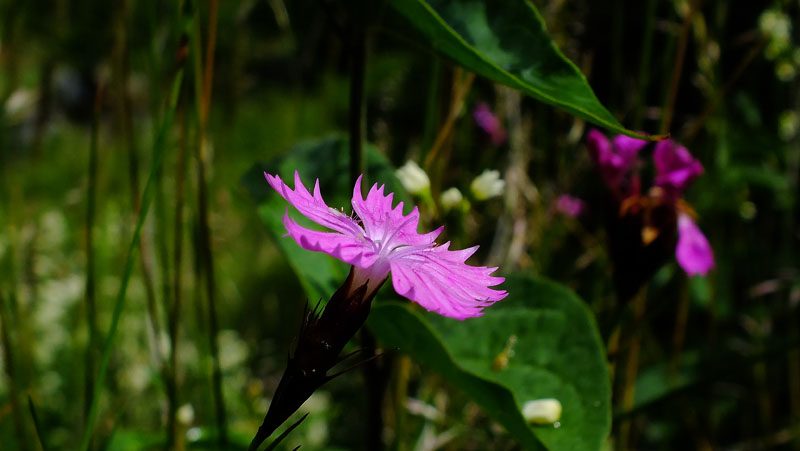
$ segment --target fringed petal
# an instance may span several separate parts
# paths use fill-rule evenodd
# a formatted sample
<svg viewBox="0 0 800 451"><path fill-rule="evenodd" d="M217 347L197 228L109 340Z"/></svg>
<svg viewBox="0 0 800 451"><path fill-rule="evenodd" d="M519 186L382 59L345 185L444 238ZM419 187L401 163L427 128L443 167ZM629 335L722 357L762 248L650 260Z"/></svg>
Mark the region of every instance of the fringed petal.
<svg viewBox="0 0 800 451"><path fill-rule="evenodd" d="M352 265L363 268L373 265L379 256L370 245L366 244L362 238L352 236L339 233L310 230L297 224L288 214L288 208L283 221L288 234L303 248L312 251L323 252Z"/></svg>
<svg viewBox="0 0 800 451"><path fill-rule="evenodd" d="M362 196L361 187L362 176L356 180L352 200L353 209L361 220L368 237L374 241L390 248L402 245L423 245L432 243L441 231L441 229L425 234L419 234L417 231L420 215L418 210L415 206L408 215L403 215L403 202L398 203L393 209L393 193L384 196L385 186L376 184L372 186L365 200ZM388 239L392 243L387 243Z"/></svg>
<svg viewBox="0 0 800 451"><path fill-rule="evenodd" d="M448 250L449 242L441 246L422 249L412 253L407 253L390 261L393 286L398 293L412 300L428 310L459 320L482 315L484 308L506 297L507 291L488 288L503 283L504 278L490 276L497 268L478 267L467 265L464 261L474 253L477 247L456 251Z"/></svg>
<svg viewBox="0 0 800 451"><path fill-rule="evenodd" d="M364 235L364 231L357 222L341 211L328 207L321 196L318 179L315 184L313 196L304 186L296 170L294 183L296 188L292 191L277 175L264 174L269 184L304 216L321 225L337 232L354 237Z"/></svg>

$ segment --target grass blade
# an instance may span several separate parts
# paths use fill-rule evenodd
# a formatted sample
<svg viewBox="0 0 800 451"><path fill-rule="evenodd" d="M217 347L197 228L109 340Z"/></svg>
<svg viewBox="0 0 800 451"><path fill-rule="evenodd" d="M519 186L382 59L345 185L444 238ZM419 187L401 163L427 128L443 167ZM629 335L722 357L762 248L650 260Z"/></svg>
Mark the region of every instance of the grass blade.
<svg viewBox="0 0 800 451"><path fill-rule="evenodd" d="M168 106L154 149L154 161L142 197L141 207L131 243L129 247L121 283L115 302L109 331L103 349L99 366L96 374L92 401L86 425L81 441L80 450L87 450L89 445L96 420L100 394L106 374L119 322L123 309L128 285L133 269L139 247L142 229L153 197L154 182L163 159L164 149L166 145L166 137L174 115L183 79L183 68L180 68L176 74L172 84Z"/></svg>
<svg viewBox="0 0 800 451"><path fill-rule="evenodd" d="M36 411L35 406L32 399L29 394L27 397L28 407L30 412L34 427L37 439L41 449L44 451L48 450L42 437L42 432Z"/></svg>

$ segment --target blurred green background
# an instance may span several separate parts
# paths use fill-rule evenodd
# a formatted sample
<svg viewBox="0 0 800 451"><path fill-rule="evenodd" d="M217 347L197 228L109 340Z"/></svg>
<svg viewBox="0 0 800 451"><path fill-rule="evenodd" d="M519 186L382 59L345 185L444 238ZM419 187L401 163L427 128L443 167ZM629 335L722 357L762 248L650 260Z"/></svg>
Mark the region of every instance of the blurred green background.
<svg viewBox="0 0 800 451"><path fill-rule="evenodd" d="M471 181L485 169L498 169L508 185L504 197L473 203L467 211L443 215L431 204L421 206L426 227L442 223L457 248L481 244L474 261L513 271L546 276L572 288L592 309L605 342L622 323L619 349L612 354L613 428L608 449L800 449L800 236L797 180L800 175L800 20L797 1L741 2L681 0L535 1L554 42L584 73L600 101L625 127L650 133L666 132L689 149L707 170L686 194L714 250L717 266L708 277L688 278L673 261L660 269L649 284L643 313L615 302L596 192L603 187L588 158L583 139L590 123L479 76L467 83L468 72L408 35L409 25L391 7L304 0L197 2L62 0L1 1L0 6L0 298L2 353L0 384L0 449L77 449L87 422L104 340L111 324L146 184L152 174L151 208L142 229L117 334L97 410L93 449L162 449L167 442L174 410L174 448L215 449L218 445L221 398L230 447L243 450L260 423L281 374L307 299L302 287L259 216L259 167L272 167L297 144L348 132L352 31L366 24L365 137L396 168L411 158L422 165L451 114L453 128L429 170L434 196L452 185L467 193ZM520 446L464 393L412 362L403 435L395 438L391 421L384 434L397 449L516 449ZM322 387L304 408L313 414L282 444L288 449L365 449L365 403L360 371L351 372ZM476 125L471 113L479 102L488 103L508 131L509 141L497 147ZM589 213L577 220L557 213L553 205L561 193L586 199Z"/></svg>

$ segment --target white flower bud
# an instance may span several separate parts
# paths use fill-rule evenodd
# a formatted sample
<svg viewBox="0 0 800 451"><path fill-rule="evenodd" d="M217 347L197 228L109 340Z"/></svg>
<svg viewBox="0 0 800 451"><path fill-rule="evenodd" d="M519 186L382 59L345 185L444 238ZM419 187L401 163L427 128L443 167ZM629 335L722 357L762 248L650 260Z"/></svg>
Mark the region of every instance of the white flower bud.
<svg viewBox="0 0 800 451"><path fill-rule="evenodd" d="M462 203L464 199L462 194L456 187L452 187L441 193L440 199L441 205L444 211L449 211L457 207Z"/></svg>
<svg viewBox="0 0 800 451"><path fill-rule="evenodd" d="M430 181L428 176L422 168L417 165L414 161L409 160L400 168L395 171L396 175L406 190L411 194L418 195L427 191L430 187Z"/></svg>
<svg viewBox="0 0 800 451"><path fill-rule="evenodd" d="M536 424L551 424L557 422L560 418L562 411L562 405L557 399L551 398L547 398L543 399L533 400L528 401L523 405L522 414L526 421Z"/></svg>
<svg viewBox="0 0 800 451"><path fill-rule="evenodd" d="M501 195L505 187L505 181L501 179L499 171L487 169L480 175L473 180L470 187L472 193L477 200L486 200Z"/></svg>
<svg viewBox="0 0 800 451"><path fill-rule="evenodd" d="M766 10L759 18L759 29L769 41L765 51L767 58L772 60L776 58L791 47L792 24L789 16L779 10Z"/></svg>
<svg viewBox="0 0 800 451"><path fill-rule="evenodd" d="M779 119L779 135L783 140L788 141L795 137L800 129L800 116L795 111L787 110L780 114Z"/></svg>
<svg viewBox="0 0 800 451"><path fill-rule="evenodd" d="M176 413L176 417L179 423L185 425L191 425L194 420L194 410L191 404L187 403L182 406L178 409Z"/></svg>

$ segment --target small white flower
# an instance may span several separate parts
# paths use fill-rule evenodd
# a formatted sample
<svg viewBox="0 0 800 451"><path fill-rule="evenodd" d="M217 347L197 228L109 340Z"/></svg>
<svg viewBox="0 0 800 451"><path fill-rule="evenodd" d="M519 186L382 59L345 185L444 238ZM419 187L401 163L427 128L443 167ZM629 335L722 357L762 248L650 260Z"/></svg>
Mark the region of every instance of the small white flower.
<svg viewBox="0 0 800 451"><path fill-rule="evenodd" d="M781 81L786 82L790 81L795 78L796 74L796 70L794 66L790 61L782 60L776 64L775 70L776 72L776 77Z"/></svg>
<svg viewBox="0 0 800 451"><path fill-rule="evenodd" d="M795 111L787 110L780 114L779 119L779 135L783 140L788 141L795 137L800 129L800 116Z"/></svg>
<svg viewBox="0 0 800 451"><path fill-rule="evenodd" d="M477 200L486 200L501 195L505 187L506 182L500 178L500 173L496 170L489 170L487 169L480 175L473 180L470 187L472 193Z"/></svg>
<svg viewBox="0 0 800 451"><path fill-rule="evenodd" d="M193 423L194 419L194 411L193 406L189 403L182 405L177 411L176 416L178 422L184 425L189 425Z"/></svg>
<svg viewBox="0 0 800 451"><path fill-rule="evenodd" d="M194 442L198 441L202 439L204 435L202 428L196 427L194 427L189 429L186 433L186 437L189 442Z"/></svg>
<svg viewBox="0 0 800 451"><path fill-rule="evenodd" d="M528 401L523 405L522 414L526 421L536 424L551 424L557 422L560 418L562 411L562 406L559 400L552 398L547 398L543 399L533 400Z"/></svg>
<svg viewBox="0 0 800 451"><path fill-rule="evenodd" d="M419 195L430 189L430 181L426 172L413 161L409 160L400 168L395 171L396 175L406 190L413 195Z"/></svg>
<svg viewBox="0 0 800 451"><path fill-rule="evenodd" d="M23 89L18 89L11 94L6 101L5 106L5 110L6 116L14 121L18 121L33 113L39 96L34 91Z"/></svg>
<svg viewBox="0 0 800 451"><path fill-rule="evenodd" d="M761 31L769 40L765 53L768 59L774 59L786 50L790 48L791 42L792 24L789 16L779 10L766 10L759 18L759 27Z"/></svg>
<svg viewBox="0 0 800 451"><path fill-rule="evenodd" d="M220 351L220 365L223 370L231 370L243 364L248 359L248 349L247 345L238 335L234 330L223 330L219 332L218 339Z"/></svg>
<svg viewBox="0 0 800 451"><path fill-rule="evenodd" d="M444 211L449 211L457 207L462 203L464 199L462 194L456 187L452 187L441 193L440 199L441 205Z"/></svg>
<svg viewBox="0 0 800 451"><path fill-rule="evenodd" d="M783 39L787 39L791 37L791 29L792 25L789 16L778 10L768 10L763 12L759 18L759 28L764 34L772 38Z"/></svg>

